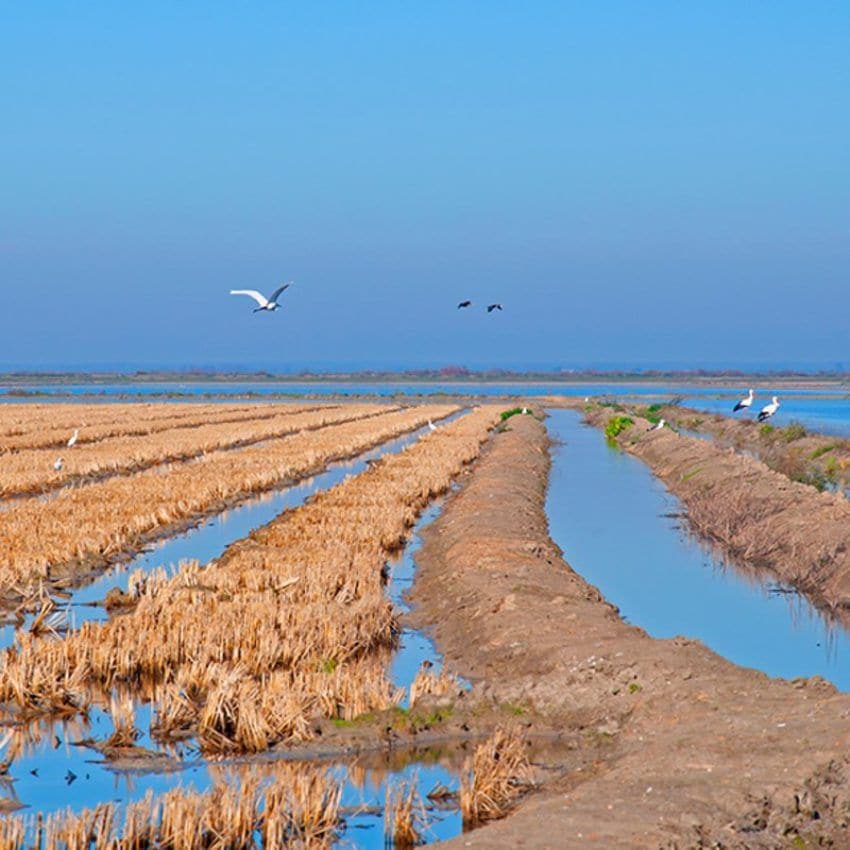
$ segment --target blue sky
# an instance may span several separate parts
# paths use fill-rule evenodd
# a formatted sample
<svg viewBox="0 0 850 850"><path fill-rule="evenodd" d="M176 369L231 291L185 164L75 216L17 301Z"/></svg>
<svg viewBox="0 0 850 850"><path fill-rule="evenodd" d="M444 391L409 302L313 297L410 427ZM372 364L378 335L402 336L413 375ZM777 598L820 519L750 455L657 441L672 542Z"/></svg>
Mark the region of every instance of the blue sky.
<svg viewBox="0 0 850 850"><path fill-rule="evenodd" d="M0 288L0 365L40 367L246 365L285 370L299 367L436 365L569 367L579 365L847 365L850 251L850 11L843 2L438 3L5 3L0 12ZM289 277L297 282L276 315L252 315L249 303L226 295L232 286L270 290ZM454 310L461 298L505 303L502 314Z"/></svg>

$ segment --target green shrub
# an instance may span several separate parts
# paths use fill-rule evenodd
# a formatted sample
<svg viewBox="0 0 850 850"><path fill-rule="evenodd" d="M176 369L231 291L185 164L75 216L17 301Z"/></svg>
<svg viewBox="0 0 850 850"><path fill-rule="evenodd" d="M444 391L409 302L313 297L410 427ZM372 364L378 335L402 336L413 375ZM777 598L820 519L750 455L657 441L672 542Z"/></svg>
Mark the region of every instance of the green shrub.
<svg viewBox="0 0 850 850"><path fill-rule="evenodd" d="M795 441L804 437L807 435L806 428L799 422L793 421L783 429L783 439L788 443Z"/></svg>
<svg viewBox="0 0 850 850"><path fill-rule="evenodd" d="M815 460L819 458L825 454L831 451L837 447L835 444L829 444L816 448L809 456L810 460ZM835 459L832 457L831 461Z"/></svg>
<svg viewBox="0 0 850 850"><path fill-rule="evenodd" d="M518 415L522 413L522 408L518 407L509 410L503 411L500 415L501 421L504 422L513 416Z"/></svg>
<svg viewBox="0 0 850 850"><path fill-rule="evenodd" d="M609 439L614 439L621 433L630 427L634 424L633 420L627 416L618 416L610 419L605 429L605 436Z"/></svg>
<svg viewBox="0 0 850 850"><path fill-rule="evenodd" d="M766 437L771 435L775 430L774 426L769 424L763 424L759 430L761 435Z"/></svg>

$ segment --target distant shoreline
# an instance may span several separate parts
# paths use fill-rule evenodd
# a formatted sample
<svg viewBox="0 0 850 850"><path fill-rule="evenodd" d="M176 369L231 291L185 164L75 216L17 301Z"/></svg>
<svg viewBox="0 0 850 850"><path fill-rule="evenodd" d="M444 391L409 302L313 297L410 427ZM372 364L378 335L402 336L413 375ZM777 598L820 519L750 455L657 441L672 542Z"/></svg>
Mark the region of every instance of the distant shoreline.
<svg viewBox="0 0 850 850"><path fill-rule="evenodd" d="M18 372L0 373L0 388L25 390L40 387L84 386L95 388L101 386L176 385L184 384L219 385L252 384L271 386L346 384L409 384L463 386L472 384L498 386L616 384L624 386L671 385L716 387L752 385L789 386L804 388L850 388L850 372L828 372L808 373L783 371L745 373L701 370L693 371L657 371L631 372L619 371L529 372L487 371L477 372L458 369L401 372L308 373L276 375L265 372L176 372L98 373Z"/></svg>

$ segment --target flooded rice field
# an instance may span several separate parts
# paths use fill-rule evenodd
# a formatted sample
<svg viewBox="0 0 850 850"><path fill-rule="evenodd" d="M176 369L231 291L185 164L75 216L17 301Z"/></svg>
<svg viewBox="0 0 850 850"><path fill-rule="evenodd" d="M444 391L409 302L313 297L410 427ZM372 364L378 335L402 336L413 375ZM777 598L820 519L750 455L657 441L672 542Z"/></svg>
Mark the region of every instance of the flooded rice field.
<svg viewBox="0 0 850 850"><path fill-rule="evenodd" d="M850 641L845 630L829 622L800 596L770 581L763 573L756 575L724 562L711 548L689 535L680 504L639 460L607 444L600 430L583 424L577 412L553 409L547 424L552 437L561 444L555 447L547 507L552 538L561 547L569 564L616 606L627 621L646 630L653 637L668 638L680 635L697 639L736 664L760 670L771 676L787 678L823 676L843 691L850 691Z"/></svg>
<svg viewBox="0 0 850 850"><path fill-rule="evenodd" d="M257 756L214 760L202 758L193 738L163 747L151 737L152 708L147 703L135 703L136 746L148 750L147 757L109 762L93 745L106 739L115 731L109 711L94 705L85 714L64 720L44 719L17 728L6 740L2 757L13 761L9 770L0 777L0 811L48 813L67 809L78 811L103 803L128 804L178 788L206 792L223 782L232 783L275 775L298 764L284 751ZM314 760L307 749L305 766L318 766L340 785L343 822L340 847L378 848L386 846L384 811L388 791L413 786L423 802L424 838L430 841L460 833L461 816L453 797L459 786L460 769L468 753L459 747L436 747L423 750L374 751L356 757L326 754L317 748ZM325 471L297 484L245 502L181 534L161 541L126 564L117 566L83 586L73 590L62 604L68 628L76 628L86 621L105 621L109 616L100 603L111 589L127 591L129 575L191 560L206 563L219 557L228 546L285 511L297 508L314 496L369 468L371 461L401 452L430 430L428 425L364 453L353 460L330 464ZM422 633L405 627L388 661L391 684L407 690L424 664L437 674L442 662L432 642ZM403 596L413 582L419 531L438 516L443 503L437 500L421 514L404 548L388 563L386 593L401 612L407 609ZM0 629L2 648L12 645L15 635L13 626ZM463 409L442 420L442 425L454 421L464 414ZM408 694L399 705L402 711L408 708ZM438 799L427 796L436 789Z"/></svg>

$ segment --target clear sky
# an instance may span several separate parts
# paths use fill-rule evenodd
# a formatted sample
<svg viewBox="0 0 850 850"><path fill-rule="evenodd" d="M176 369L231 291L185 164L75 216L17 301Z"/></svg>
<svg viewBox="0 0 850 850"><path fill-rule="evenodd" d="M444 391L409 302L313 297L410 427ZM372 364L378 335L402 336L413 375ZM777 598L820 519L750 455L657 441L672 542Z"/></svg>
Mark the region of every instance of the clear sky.
<svg viewBox="0 0 850 850"><path fill-rule="evenodd" d="M664 365L850 365L850 7L844 2L584 2L270 3L152 2L4 3L0 16L0 367L254 365L283 370L301 367ZM252 314L250 301L228 297L230 287L270 290L289 277L297 281L276 315ZM489 316L481 308L492 299L506 308ZM470 312L454 309L463 297L477 302Z"/></svg>

